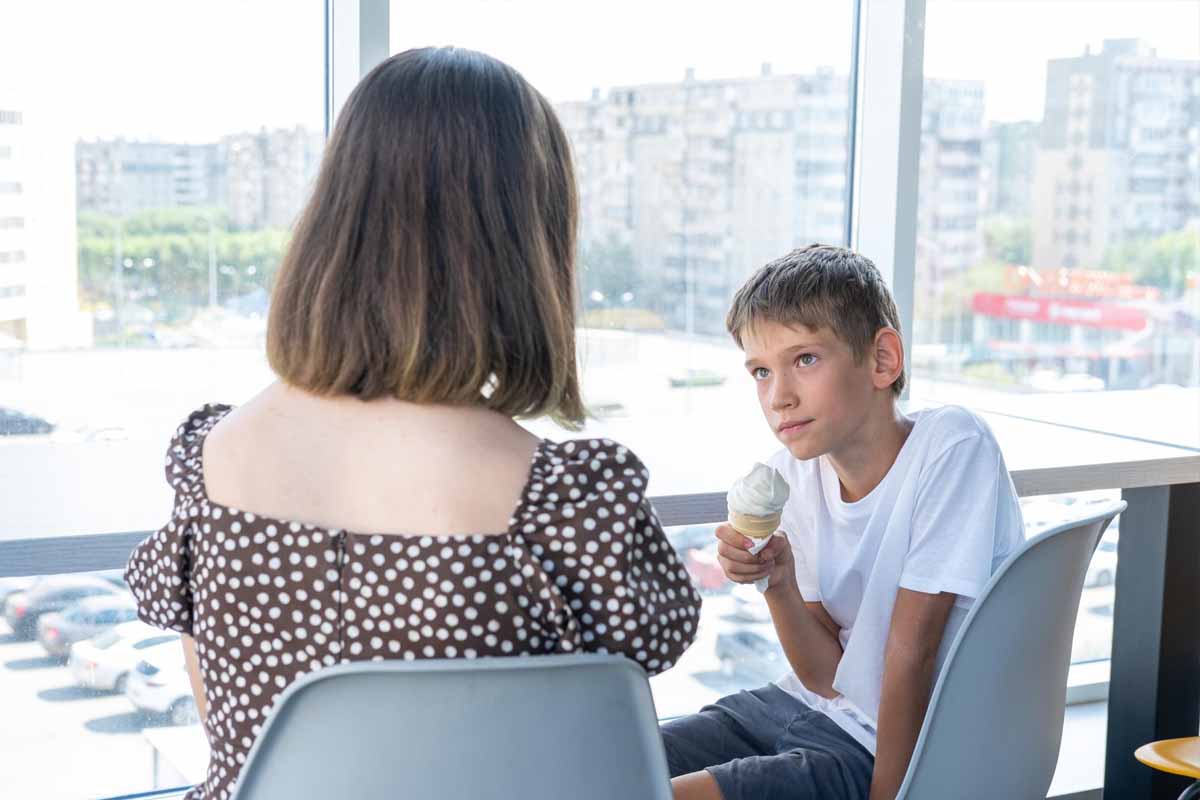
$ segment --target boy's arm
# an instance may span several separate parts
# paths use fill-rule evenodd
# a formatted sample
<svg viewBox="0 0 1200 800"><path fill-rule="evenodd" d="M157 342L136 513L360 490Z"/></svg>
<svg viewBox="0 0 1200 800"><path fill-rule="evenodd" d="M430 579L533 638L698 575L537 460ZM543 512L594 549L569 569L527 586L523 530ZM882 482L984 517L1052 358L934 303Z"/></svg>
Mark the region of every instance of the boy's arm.
<svg viewBox="0 0 1200 800"><path fill-rule="evenodd" d="M764 594L780 643L794 672L806 688L826 698L834 698L839 694L832 686L843 652L838 639L804 601L794 580L769 587Z"/></svg>
<svg viewBox="0 0 1200 800"><path fill-rule="evenodd" d="M796 675L809 690L828 698L837 697L832 685L842 652L835 628L822 606L820 615L807 606L798 588L791 547L786 537L776 536L758 553L753 555L748 552L751 541L726 523L717 528L718 560L728 578L736 583L753 583L761 578L769 578L769 587L764 593L778 637L789 663Z"/></svg>
<svg viewBox="0 0 1200 800"><path fill-rule="evenodd" d="M878 723L876 755L869 800L893 800L901 786L923 722L931 694L937 656L949 614L954 604L955 595L950 593L929 594L900 588L897 594L886 646L884 671Z"/></svg>

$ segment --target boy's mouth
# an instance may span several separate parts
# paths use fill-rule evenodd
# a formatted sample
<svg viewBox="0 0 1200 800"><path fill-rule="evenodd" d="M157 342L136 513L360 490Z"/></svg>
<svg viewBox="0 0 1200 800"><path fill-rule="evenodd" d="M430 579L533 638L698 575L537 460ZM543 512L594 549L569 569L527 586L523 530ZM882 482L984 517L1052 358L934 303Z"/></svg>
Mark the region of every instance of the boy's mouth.
<svg viewBox="0 0 1200 800"><path fill-rule="evenodd" d="M787 420L781 423L777 428L777 432L781 437L789 434L797 433L805 429L814 420L810 419L802 420Z"/></svg>

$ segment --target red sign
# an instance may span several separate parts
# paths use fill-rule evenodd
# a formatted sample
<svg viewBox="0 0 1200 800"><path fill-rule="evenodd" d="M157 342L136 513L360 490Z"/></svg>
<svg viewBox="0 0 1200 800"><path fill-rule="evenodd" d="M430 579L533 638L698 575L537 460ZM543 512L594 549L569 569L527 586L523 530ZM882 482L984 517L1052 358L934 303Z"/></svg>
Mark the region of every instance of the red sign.
<svg viewBox="0 0 1200 800"><path fill-rule="evenodd" d="M1104 303L1085 301L987 293L977 293L973 296L972 307L974 312L982 315L1010 319L1025 319L1046 323L1134 331L1143 330L1147 324L1147 318L1144 312L1136 309Z"/></svg>

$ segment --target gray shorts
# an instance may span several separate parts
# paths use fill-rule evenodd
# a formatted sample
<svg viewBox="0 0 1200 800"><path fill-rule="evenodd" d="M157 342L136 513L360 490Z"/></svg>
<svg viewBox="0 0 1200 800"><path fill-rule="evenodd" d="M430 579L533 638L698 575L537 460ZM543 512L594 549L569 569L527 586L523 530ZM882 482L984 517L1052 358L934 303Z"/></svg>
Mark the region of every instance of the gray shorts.
<svg viewBox="0 0 1200 800"><path fill-rule="evenodd" d="M707 769L717 782L725 800L867 800L874 760L867 750L820 711L816 711L774 685L727 696L693 714L666 722L661 727L671 777Z"/></svg>

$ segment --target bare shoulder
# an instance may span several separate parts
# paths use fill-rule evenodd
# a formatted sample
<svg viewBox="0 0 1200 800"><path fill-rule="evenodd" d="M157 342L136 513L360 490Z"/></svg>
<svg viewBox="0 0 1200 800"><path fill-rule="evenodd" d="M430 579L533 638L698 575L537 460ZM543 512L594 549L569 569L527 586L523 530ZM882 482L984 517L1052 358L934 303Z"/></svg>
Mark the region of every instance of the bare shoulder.
<svg viewBox="0 0 1200 800"><path fill-rule="evenodd" d="M210 499L268 516L360 531L389 532L503 532L528 476L540 440L507 417L482 409L419 405L388 399L366 402L350 397L321 397L276 384L235 410L213 428L204 449L205 473Z"/></svg>

